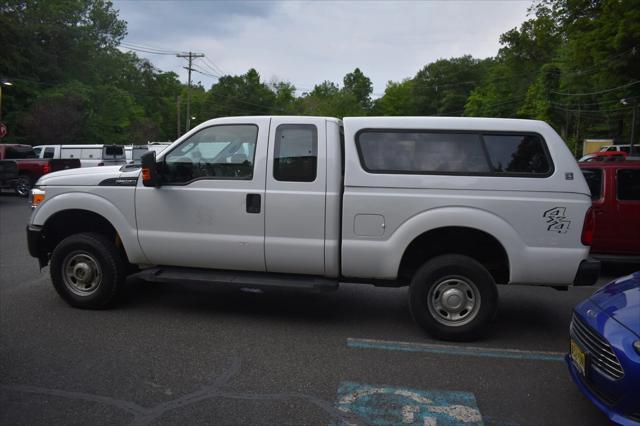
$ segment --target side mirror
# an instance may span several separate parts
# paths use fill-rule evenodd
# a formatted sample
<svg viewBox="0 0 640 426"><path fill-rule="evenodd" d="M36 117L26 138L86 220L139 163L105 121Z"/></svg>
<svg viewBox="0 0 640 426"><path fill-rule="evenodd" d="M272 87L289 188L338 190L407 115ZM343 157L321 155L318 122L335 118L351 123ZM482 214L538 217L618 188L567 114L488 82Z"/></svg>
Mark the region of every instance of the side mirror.
<svg viewBox="0 0 640 426"><path fill-rule="evenodd" d="M143 185L147 187L161 187L161 182L156 161L156 151L149 151L148 153L144 154L141 158L142 175Z"/></svg>

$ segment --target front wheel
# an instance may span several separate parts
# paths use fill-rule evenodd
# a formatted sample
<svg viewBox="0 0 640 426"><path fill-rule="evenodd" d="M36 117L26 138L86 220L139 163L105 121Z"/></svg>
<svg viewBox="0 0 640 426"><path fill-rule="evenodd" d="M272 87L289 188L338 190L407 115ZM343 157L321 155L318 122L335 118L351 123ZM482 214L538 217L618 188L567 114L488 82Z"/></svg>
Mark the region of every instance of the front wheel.
<svg viewBox="0 0 640 426"><path fill-rule="evenodd" d="M417 270L412 279L409 292L411 312L416 322L434 337L445 340L473 340L482 335L496 311L498 296L496 285L489 271L477 261L467 256L451 254L439 256L428 261Z"/></svg>
<svg viewBox="0 0 640 426"><path fill-rule="evenodd" d="M85 309L101 309L109 306L124 283L126 276L126 262L112 241L102 234L90 233L81 233L67 237L58 244L52 254L50 272L53 285L58 294L68 303L72 306Z"/></svg>

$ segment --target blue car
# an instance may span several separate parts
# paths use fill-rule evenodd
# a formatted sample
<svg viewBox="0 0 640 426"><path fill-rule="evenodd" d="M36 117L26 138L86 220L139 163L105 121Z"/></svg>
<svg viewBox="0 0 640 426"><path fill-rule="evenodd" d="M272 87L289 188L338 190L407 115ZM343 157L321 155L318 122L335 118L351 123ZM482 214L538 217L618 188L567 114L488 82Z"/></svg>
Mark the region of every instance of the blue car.
<svg viewBox="0 0 640 426"><path fill-rule="evenodd" d="M570 350L566 359L572 379L587 398L609 417L614 424L640 426L640 271L606 285L575 308L570 328Z"/></svg>

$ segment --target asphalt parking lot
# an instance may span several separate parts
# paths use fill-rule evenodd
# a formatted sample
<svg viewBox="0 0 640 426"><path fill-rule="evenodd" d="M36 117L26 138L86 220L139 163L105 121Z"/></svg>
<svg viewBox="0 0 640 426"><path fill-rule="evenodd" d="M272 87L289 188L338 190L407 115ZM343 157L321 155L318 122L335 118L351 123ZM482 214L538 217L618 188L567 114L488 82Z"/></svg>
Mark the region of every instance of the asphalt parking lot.
<svg viewBox="0 0 640 426"><path fill-rule="evenodd" d="M48 267L40 272L36 260L28 256L24 228L30 212L26 200L7 194L0 196L0 424L154 424L374 424L601 425L607 420L582 396L571 381L562 357L568 348L567 330L573 307L597 288L575 288L563 293L550 288L500 287L500 308L487 338L471 344L451 344L432 340L415 325L408 310L407 290L344 284L337 292L322 294L287 292L258 294L212 288L129 282L126 298L114 309L106 311L82 311L67 306L57 295L49 282ZM606 267L600 284L633 270L628 267Z"/></svg>

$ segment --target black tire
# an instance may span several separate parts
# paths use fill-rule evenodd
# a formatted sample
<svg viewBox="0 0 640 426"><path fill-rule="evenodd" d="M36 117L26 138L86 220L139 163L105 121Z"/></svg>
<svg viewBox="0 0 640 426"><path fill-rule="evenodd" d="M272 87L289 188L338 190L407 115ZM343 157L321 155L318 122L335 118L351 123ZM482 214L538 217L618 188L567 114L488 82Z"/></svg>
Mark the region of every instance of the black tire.
<svg viewBox="0 0 640 426"><path fill-rule="evenodd" d="M84 309L103 309L110 306L123 286L126 278L127 263L113 242L103 235L95 233L82 233L68 236L58 244L52 253L50 271L52 282L57 293L71 306Z"/></svg>
<svg viewBox="0 0 640 426"><path fill-rule="evenodd" d="M428 261L416 271L411 281L409 293L411 314L416 322L433 337L444 340L465 341L477 339L483 334L496 311L498 300L498 292L493 278L486 268L475 260L467 256L452 254L439 256Z"/></svg>
<svg viewBox="0 0 640 426"><path fill-rule="evenodd" d="M21 197L25 197L29 196L30 191L33 186L33 182L32 178L28 175L22 174L18 178L15 184L14 190L17 195Z"/></svg>

